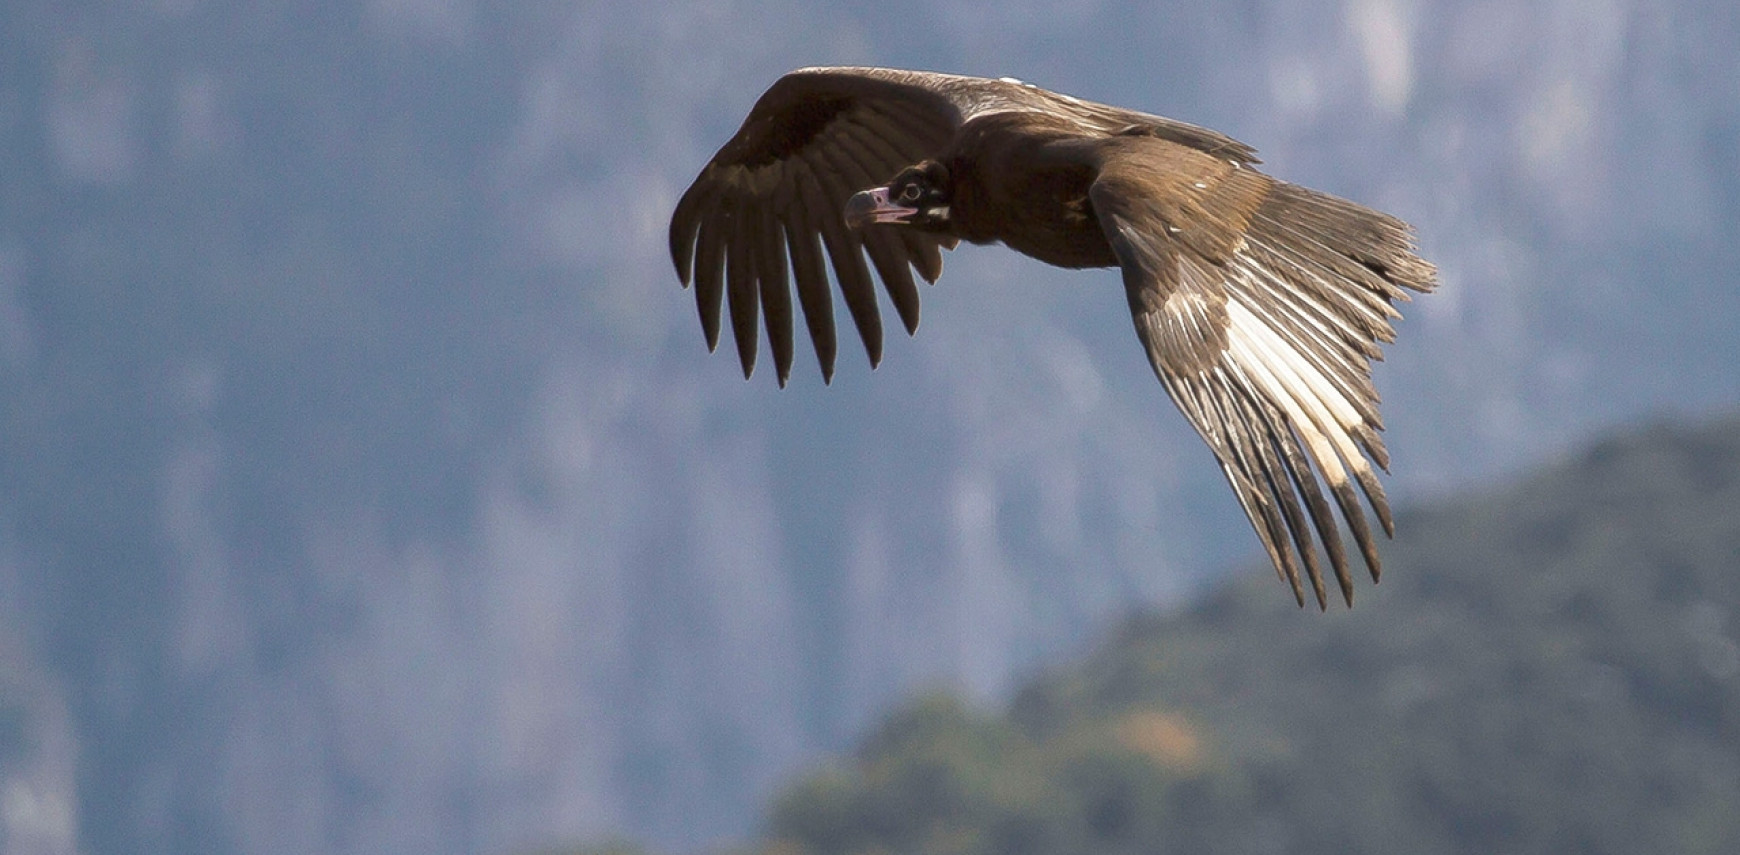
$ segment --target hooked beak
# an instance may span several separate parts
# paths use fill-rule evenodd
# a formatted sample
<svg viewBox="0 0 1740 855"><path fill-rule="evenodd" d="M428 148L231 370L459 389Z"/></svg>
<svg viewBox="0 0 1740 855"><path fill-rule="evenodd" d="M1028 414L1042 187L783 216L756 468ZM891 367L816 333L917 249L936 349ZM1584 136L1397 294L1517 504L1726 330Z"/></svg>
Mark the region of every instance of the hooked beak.
<svg viewBox="0 0 1740 855"><path fill-rule="evenodd" d="M888 187L878 187L859 192L850 197L844 209L844 215L848 225L856 229L872 223L902 223L919 213L919 209L890 203Z"/></svg>

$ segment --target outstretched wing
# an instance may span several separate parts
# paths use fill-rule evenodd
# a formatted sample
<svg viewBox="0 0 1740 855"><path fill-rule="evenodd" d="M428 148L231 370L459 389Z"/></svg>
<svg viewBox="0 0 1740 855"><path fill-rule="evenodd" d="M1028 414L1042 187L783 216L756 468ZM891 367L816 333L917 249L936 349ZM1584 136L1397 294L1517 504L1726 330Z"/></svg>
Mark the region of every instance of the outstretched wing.
<svg viewBox="0 0 1740 855"><path fill-rule="evenodd" d="M1393 301L1436 286L1433 266L1414 255L1410 231L1401 221L1343 200L1273 179L1239 163L1162 140L1133 139L1109 145L1089 196L1120 263L1135 326L1156 373L1176 403L1211 448L1276 568L1304 604L1301 565L1321 607L1327 598L1312 532L1321 541L1347 604L1352 605L1353 589L1338 525L1318 480L1322 476L1375 582L1381 567L1369 524L1353 485L1357 483L1385 533L1394 533L1388 503L1372 466L1388 467L1369 362L1381 356L1378 343L1393 340Z"/></svg>
<svg viewBox="0 0 1740 855"><path fill-rule="evenodd" d="M741 127L705 167L677 205L670 227L671 253L681 281L688 286L692 271L700 317L710 350L718 344L722 297L727 296L739 356L746 377L752 373L756 357L759 305L782 386L788 377L792 358L792 312L787 262L825 380L831 377L836 349L832 302L822 255L825 250L873 366L881 357L882 334L877 299L864 256L867 251L908 331L916 329L920 308L912 268L933 283L942 269L939 239L904 229L849 230L841 213L850 194L886 181L902 168L941 152L962 120L961 106L928 75L863 69L809 69L786 74L760 98Z"/></svg>
<svg viewBox="0 0 1740 855"><path fill-rule="evenodd" d="M823 256L827 257L873 366L881 359L882 327L866 253L909 334L919 323L919 300L912 270L933 283L942 271L940 248L954 246L952 239L908 229L874 226L856 232L845 225L842 208L852 193L884 183L902 168L943 154L960 125L977 114L1007 110L1034 110L1068 116L1092 131L1107 133L1135 130L1233 158L1249 159L1250 149L1213 131L1150 115L1071 98L1012 81L874 68L814 68L789 72L762 95L736 134L719 150L678 202L670 227L670 249L681 282L692 283L709 349L717 346L723 304L727 305L741 364L747 378L755 364L760 311L782 386L792 362L793 316L788 278L792 279L825 379L831 378L836 351L832 301Z"/></svg>

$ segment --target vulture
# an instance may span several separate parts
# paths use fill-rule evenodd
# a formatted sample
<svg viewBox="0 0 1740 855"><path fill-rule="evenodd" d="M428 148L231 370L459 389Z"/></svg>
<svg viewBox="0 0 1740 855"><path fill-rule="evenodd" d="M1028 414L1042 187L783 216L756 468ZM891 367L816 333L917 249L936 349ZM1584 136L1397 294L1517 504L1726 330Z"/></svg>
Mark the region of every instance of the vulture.
<svg viewBox="0 0 1740 855"><path fill-rule="evenodd" d="M1391 512L1373 466L1389 468L1370 364L1394 338L1395 302L1436 287L1435 268L1416 254L1410 226L1392 216L1262 174L1253 148L1208 128L1047 91L1019 81L889 69L837 67L799 69L776 80L678 201L669 228L670 252L681 284L693 289L707 346L716 349L726 311L745 378L752 374L763 325L780 386L788 380L794 349L793 286L825 383L831 379L837 342L828 267L874 368L881 358L883 330L871 267L909 335L919 323L919 293L912 273L934 284L942 270L941 250L968 242L1004 245L1046 263L1067 268L1119 267L1136 334L1160 383L1210 448L1277 572L1303 607L1307 580L1321 609L1327 607L1320 545L1348 607L1355 591L1334 504L1375 583L1381 564L1360 492L1386 535L1395 533Z"/></svg>

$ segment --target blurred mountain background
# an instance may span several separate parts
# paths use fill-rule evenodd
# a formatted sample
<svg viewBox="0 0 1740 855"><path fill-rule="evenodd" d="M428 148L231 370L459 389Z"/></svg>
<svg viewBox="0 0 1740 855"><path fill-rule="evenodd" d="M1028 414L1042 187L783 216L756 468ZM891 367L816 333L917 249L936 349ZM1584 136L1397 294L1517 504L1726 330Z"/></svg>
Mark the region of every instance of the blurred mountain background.
<svg viewBox="0 0 1740 855"><path fill-rule="evenodd" d="M1508 480L1621 425L1724 411L1740 401L1740 7L1725 0L1259 0L1226 4L1094 2L915 3L206 0L0 1L0 851L24 853L512 852L617 835L681 853L749 837L786 781L824 752L843 750L921 686L948 686L972 705L1007 702L1039 667L1082 649L1132 607L1183 608L1233 569L1257 566L1257 545L1202 445L1164 398L1134 340L1114 272L1060 272L997 248L954 251L914 340L893 340L874 374L847 344L831 388L802 354L787 391L705 352L692 307L665 259L664 225L677 195L772 79L797 65L865 63L1003 76L1212 126L1257 146L1272 173L1404 216L1444 275L1442 292L1405 307L1400 341L1380 369L1398 505L1415 506ZM1330 643L1351 619L1399 633L1423 620L1389 586L1459 585L1462 566L1402 560L1352 617L1293 613L1283 586L1261 579L1290 636ZM1736 603L1725 587L1696 621L1721 628ZM1405 517L1395 555L1422 548ZM1540 559L1570 561L1566 538ZM1430 651L1410 662L1433 681Z"/></svg>
<svg viewBox="0 0 1740 855"><path fill-rule="evenodd" d="M884 717L853 751L798 781L773 802L761 855L848 855L872 852L1058 855L1191 852L1286 853L1728 853L1740 846L1740 628L1740 418L1690 428L1663 426L1612 438L1523 480L1404 514L1412 535L1390 549L1386 581L1358 609L1307 622L1274 593L1269 574L1251 574L1179 611L1142 613L1121 622L1078 661L1048 669L991 710L946 692L930 693Z"/></svg>

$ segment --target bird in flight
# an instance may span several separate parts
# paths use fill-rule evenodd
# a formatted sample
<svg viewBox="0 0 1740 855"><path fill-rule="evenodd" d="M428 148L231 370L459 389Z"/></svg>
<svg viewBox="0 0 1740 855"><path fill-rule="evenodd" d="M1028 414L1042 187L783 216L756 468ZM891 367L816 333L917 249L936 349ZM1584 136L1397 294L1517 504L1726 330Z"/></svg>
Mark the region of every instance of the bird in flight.
<svg viewBox="0 0 1740 855"><path fill-rule="evenodd" d="M1394 535L1391 512L1373 466L1389 467L1369 364L1394 337L1395 302L1436 287L1435 268L1415 254L1410 227L1394 217L1262 174L1253 149L1217 132L1171 119L1073 98L1015 81L877 68L808 68L788 73L773 84L682 196L670 224L670 249L679 279L693 288L709 350L717 346L726 307L745 378L752 374L763 323L780 385L788 380L794 348L792 287L826 382L832 375L837 345L827 264L874 368L884 341L871 266L909 335L919 324L919 296L912 273L934 283L942 271L941 248L997 242L1060 268L1119 267L1138 338L1160 382L1211 449L1272 563L1303 606L1307 579L1321 609L1327 603L1319 542L1349 607L1354 593L1345 546L1321 476L1375 582L1381 565L1357 484L1386 535Z"/></svg>

